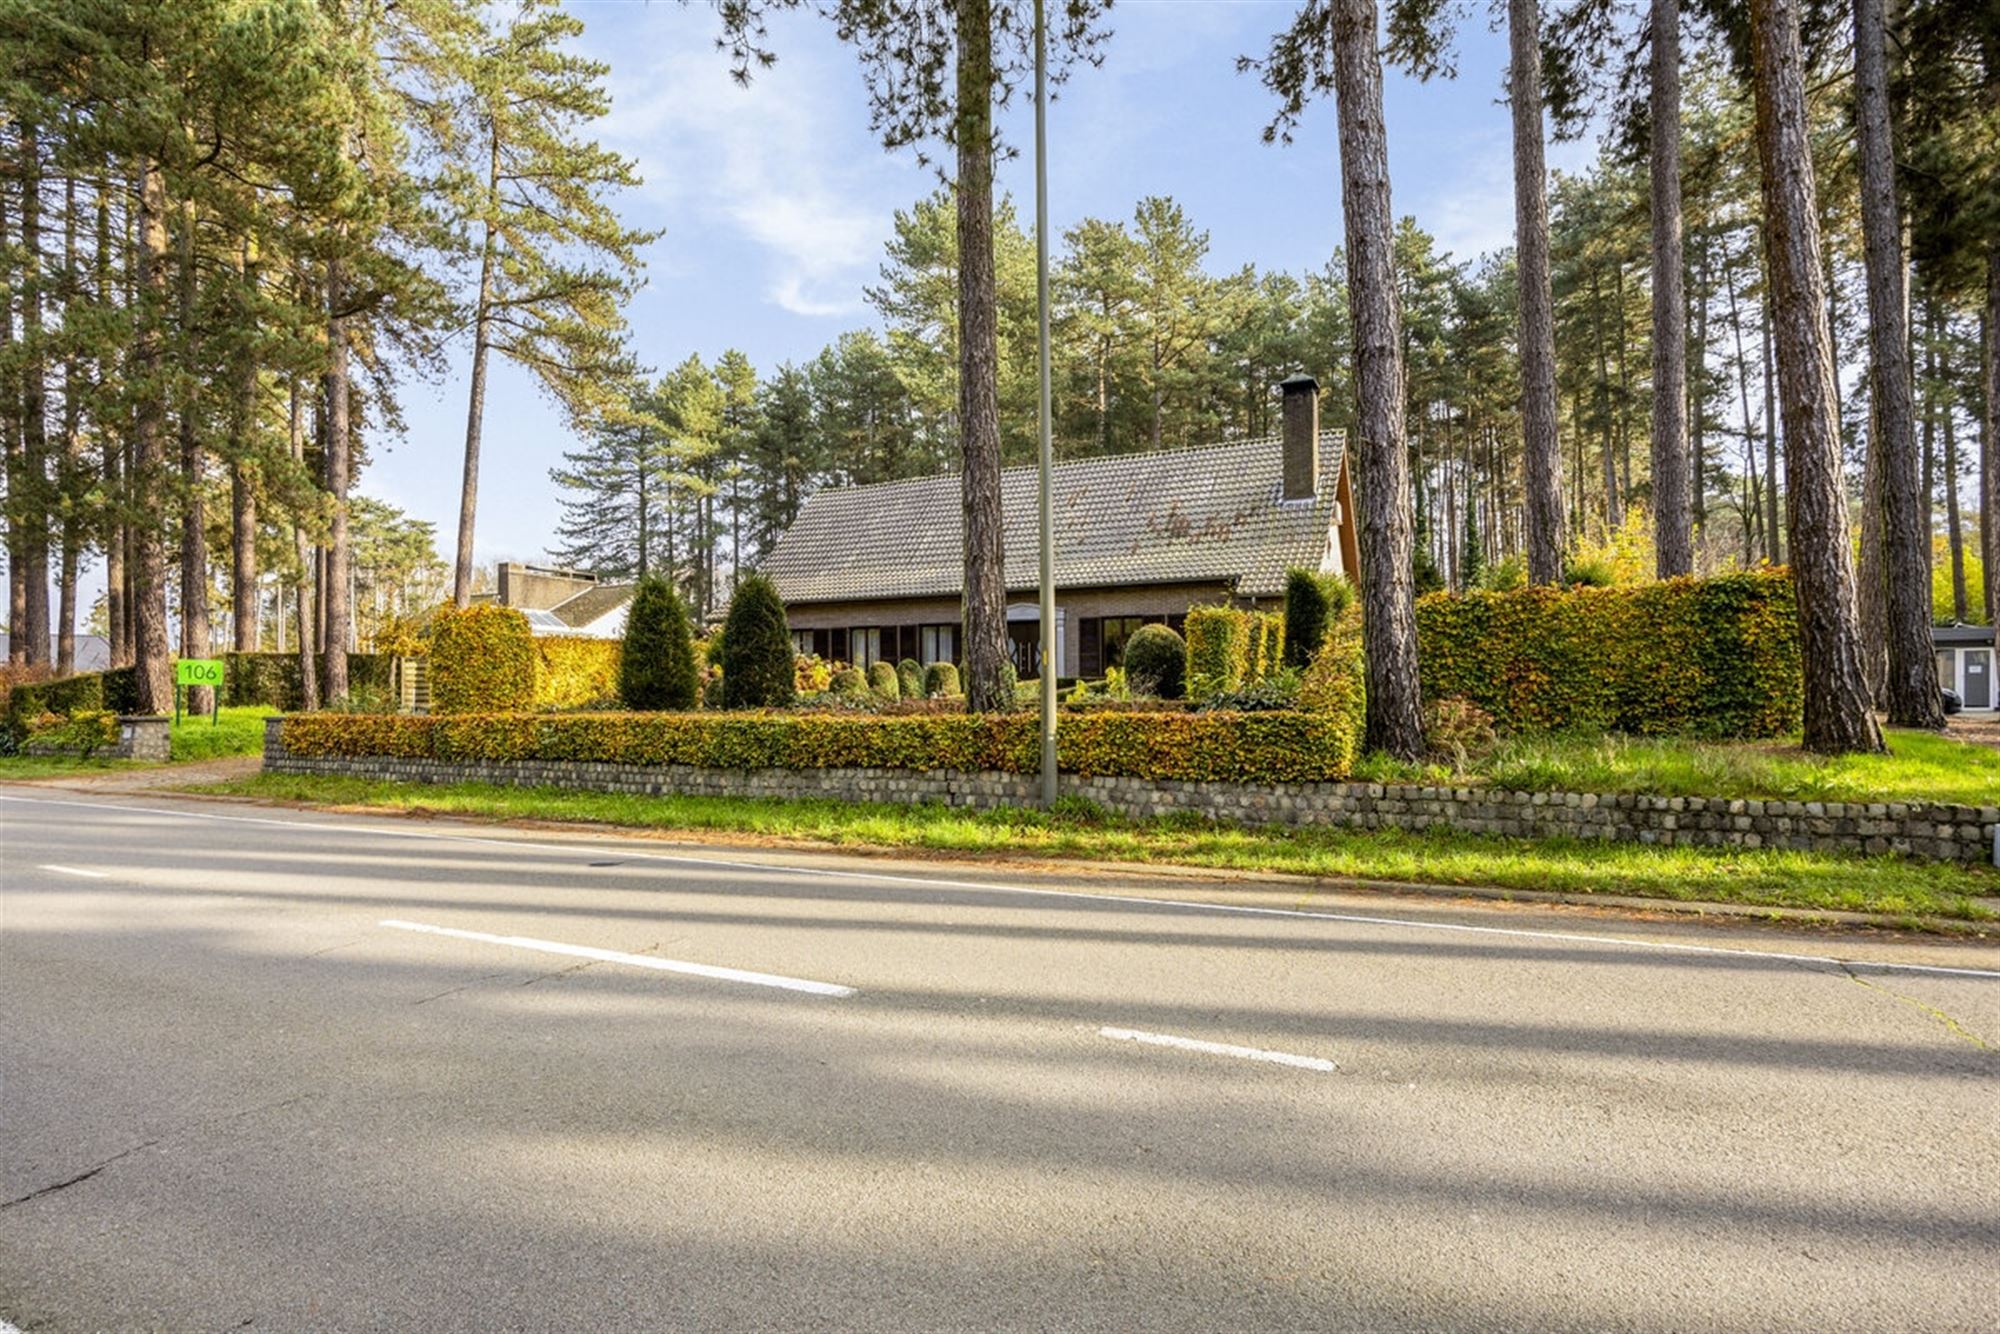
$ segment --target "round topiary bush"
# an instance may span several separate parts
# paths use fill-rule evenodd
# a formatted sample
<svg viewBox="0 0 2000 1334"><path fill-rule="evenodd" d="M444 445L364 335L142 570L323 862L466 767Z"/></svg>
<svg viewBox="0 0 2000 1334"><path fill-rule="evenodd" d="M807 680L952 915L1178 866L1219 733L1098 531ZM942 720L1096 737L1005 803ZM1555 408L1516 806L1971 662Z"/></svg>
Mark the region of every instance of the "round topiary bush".
<svg viewBox="0 0 2000 1334"><path fill-rule="evenodd" d="M789 706L795 699L795 655L783 605L774 584L763 575L748 575L740 581L733 596L723 632L723 700L728 708L772 708Z"/></svg>
<svg viewBox="0 0 2000 1334"><path fill-rule="evenodd" d="M840 695L853 696L865 694L869 689L868 677L860 668L846 667L832 673L829 685L831 692Z"/></svg>
<svg viewBox="0 0 2000 1334"><path fill-rule="evenodd" d="M626 708L643 711L695 709L699 701L699 677L696 667L690 621L685 606L677 592L661 578L650 577L640 581L628 613L618 672L618 693Z"/></svg>
<svg viewBox="0 0 2000 1334"><path fill-rule="evenodd" d="M956 665L948 661L938 661L926 668L923 685L923 694L928 698L954 697L962 693Z"/></svg>
<svg viewBox="0 0 2000 1334"><path fill-rule="evenodd" d="M480 605L461 609L442 609L433 621L430 654L431 710L436 713L494 713L530 710L534 701L537 655L530 626L520 610L492 605Z"/></svg>
<svg viewBox="0 0 2000 1334"><path fill-rule="evenodd" d="M1185 692L1187 652L1183 639L1167 625L1151 624L1138 629L1126 643L1123 664L1129 689L1134 693L1149 693L1161 699L1181 699Z"/></svg>
<svg viewBox="0 0 2000 1334"><path fill-rule="evenodd" d="M897 671L890 663L878 661L867 668L867 682L871 691L885 700L895 700L901 698L901 689Z"/></svg>
<svg viewBox="0 0 2000 1334"><path fill-rule="evenodd" d="M918 699L924 696L924 670L914 659L905 659L897 664L896 671L901 697L909 699Z"/></svg>

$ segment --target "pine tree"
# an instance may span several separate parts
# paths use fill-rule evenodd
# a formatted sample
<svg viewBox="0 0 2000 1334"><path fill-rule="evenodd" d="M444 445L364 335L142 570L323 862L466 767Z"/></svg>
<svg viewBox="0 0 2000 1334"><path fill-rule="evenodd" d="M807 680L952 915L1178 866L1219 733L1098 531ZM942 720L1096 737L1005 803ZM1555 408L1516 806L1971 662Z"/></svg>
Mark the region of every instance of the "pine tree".
<svg viewBox="0 0 2000 1334"><path fill-rule="evenodd" d="M480 230L479 274L472 302L472 363L453 599L461 608L469 603L488 354L493 352L529 370L573 422L586 422L610 404L606 392L626 373L623 306L636 287L640 250L658 235L623 226L604 196L640 184L631 161L584 137L584 128L608 114L607 67L571 49L584 24L552 0L522 0L500 24L444 38L440 74L459 84L457 120L445 137L459 158L445 180L445 193L459 214Z"/></svg>

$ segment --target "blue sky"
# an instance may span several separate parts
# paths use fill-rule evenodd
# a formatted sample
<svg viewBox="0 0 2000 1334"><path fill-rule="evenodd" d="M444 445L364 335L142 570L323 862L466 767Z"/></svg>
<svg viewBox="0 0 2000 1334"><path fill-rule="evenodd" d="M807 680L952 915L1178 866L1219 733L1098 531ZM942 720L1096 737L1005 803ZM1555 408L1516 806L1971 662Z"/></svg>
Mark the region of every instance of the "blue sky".
<svg viewBox="0 0 2000 1334"><path fill-rule="evenodd" d="M625 0L571 0L587 27L584 48L610 65L614 110L599 137L637 160L646 185L619 201L630 221L665 233L648 251L648 283L629 313L636 349L645 363L663 370L696 351L710 361L728 347L741 348L760 370L811 357L841 331L873 322L861 289L876 277L893 215L934 186L912 153L886 154L869 130L859 67L820 19L797 14L772 25L779 64L744 90L730 82L708 6ZM1341 237L1333 106L1312 107L1289 147L1266 147L1259 138L1273 101L1252 76L1235 73L1238 55L1259 54L1296 8L1285 0L1119 0L1102 68L1079 70L1050 109L1050 208L1055 235L1084 216L1127 217L1142 195L1173 195L1211 235L1211 271L1223 273L1245 264L1302 271L1325 264ZM1506 42L1482 14L1460 33L1460 78L1423 85L1390 71L1387 109L1395 211L1413 216L1461 259L1510 243L1512 223L1508 117L1500 97ZM575 442L523 372L497 363L489 387L477 549L481 560L542 558L559 513L548 471ZM465 349L457 348L448 378L405 385L406 436L372 441L374 458L359 488L437 524L442 551L454 540L465 409ZM999 183L1032 219L1033 164L1025 156L1000 165ZM1029 142L1031 109L1025 98L1002 122L1014 143ZM1585 145L1551 145L1552 167L1579 167L1592 151Z"/></svg>

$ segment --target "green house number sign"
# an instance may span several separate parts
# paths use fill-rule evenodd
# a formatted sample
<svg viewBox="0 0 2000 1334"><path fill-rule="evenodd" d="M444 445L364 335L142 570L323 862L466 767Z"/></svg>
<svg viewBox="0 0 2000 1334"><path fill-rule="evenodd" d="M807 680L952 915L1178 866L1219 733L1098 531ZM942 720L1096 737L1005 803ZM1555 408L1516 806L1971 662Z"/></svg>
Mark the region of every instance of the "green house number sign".
<svg viewBox="0 0 2000 1334"><path fill-rule="evenodd" d="M224 662L220 659L176 659L176 669L175 684L183 686L222 686L224 678Z"/></svg>

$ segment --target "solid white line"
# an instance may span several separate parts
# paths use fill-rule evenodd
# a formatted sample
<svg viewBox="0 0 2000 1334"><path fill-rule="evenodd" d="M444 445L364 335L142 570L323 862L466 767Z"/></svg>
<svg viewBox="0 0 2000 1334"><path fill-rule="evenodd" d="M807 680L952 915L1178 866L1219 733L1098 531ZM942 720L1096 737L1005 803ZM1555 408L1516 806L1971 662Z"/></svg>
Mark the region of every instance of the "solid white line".
<svg viewBox="0 0 2000 1334"><path fill-rule="evenodd" d="M378 922L381 927L454 938L720 980L751 984L832 997L849 997L857 994L854 988L841 985L583 946L516 936L506 936L392 919Z"/></svg>
<svg viewBox="0 0 2000 1334"><path fill-rule="evenodd" d="M640 851L617 837L597 837L594 844L616 843L626 859L723 869L1054 898L1101 903L1163 907L1224 914L1338 922L1348 924L1551 941L1653 951L1781 961L1796 964L2000 981L2000 970L1941 966L1565 932L1379 916L1084 892L946 878L915 877ZM65 806L185 819L273 826L301 830L460 843L509 849L589 855L592 843L555 844L391 828L365 823L343 824L284 820L83 801L64 801L0 794L0 802Z"/></svg>
<svg viewBox="0 0 2000 1334"><path fill-rule="evenodd" d="M22 1334L19 1329L3 1319L0 1319L0 1334Z"/></svg>
<svg viewBox="0 0 2000 1334"><path fill-rule="evenodd" d="M91 878L109 878L109 873L54 864L41 864L39 869L75 876ZM5 1330L0 1330L0 1334L5 1334Z"/></svg>
<svg viewBox="0 0 2000 1334"><path fill-rule="evenodd" d="M1185 1037L1112 1027L1102 1027L1097 1030L1100 1036L1107 1038L1291 1066L1325 1073L1337 1070L1335 1063L1327 1059L1219 1043Z"/></svg>

